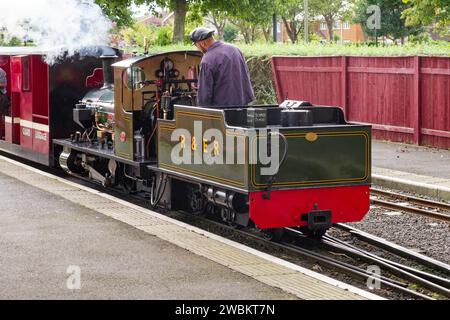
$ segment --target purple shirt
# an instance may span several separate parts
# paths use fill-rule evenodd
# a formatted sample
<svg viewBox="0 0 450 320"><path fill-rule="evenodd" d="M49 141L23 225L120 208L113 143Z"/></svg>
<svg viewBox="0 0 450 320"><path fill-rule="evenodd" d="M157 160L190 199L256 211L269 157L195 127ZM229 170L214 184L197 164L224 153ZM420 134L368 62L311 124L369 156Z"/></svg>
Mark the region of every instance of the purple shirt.
<svg viewBox="0 0 450 320"><path fill-rule="evenodd" d="M247 105L255 99L254 94L250 80L249 72L242 53L238 48L232 45L226 44L221 41L217 41L208 49L201 62L200 69L198 95L198 106L208 107L215 106L240 106Z"/></svg>

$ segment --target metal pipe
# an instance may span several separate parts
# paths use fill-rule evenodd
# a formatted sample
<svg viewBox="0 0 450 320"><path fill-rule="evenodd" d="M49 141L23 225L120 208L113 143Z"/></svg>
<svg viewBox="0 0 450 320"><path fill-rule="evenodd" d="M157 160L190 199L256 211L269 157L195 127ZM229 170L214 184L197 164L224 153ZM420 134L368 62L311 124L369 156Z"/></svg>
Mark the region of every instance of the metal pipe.
<svg viewBox="0 0 450 320"><path fill-rule="evenodd" d="M114 83L114 74L113 70L112 65L114 62L118 57L115 55L103 55L100 57L102 60L103 80L103 85L102 89L112 87Z"/></svg>

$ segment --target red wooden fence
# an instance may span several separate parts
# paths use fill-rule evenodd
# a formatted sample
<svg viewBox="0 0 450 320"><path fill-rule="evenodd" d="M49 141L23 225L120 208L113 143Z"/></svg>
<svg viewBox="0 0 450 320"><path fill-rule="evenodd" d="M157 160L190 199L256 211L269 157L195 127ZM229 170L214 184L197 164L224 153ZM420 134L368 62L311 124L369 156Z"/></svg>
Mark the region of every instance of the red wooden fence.
<svg viewBox="0 0 450 320"><path fill-rule="evenodd" d="M450 58L444 57L292 57L272 57L272 68L277 97L280 102L286 98L307 101L321 105L342 106L348 121L372 124L374 137L378 139L426 145L450 149Z"/></svg>

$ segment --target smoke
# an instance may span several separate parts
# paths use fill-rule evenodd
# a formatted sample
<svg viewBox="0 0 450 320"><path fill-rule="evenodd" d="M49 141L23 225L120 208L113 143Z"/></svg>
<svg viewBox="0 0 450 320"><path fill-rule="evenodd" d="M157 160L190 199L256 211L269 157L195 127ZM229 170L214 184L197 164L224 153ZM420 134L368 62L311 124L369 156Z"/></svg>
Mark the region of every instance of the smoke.
<svg viewBox="0 0 450 320"><path fill-rule="evenodd" d="M91 0L0 0L0 29L6 28L6 38L17 37L22 40L28 39L33 41L36 45L49 52L46 58L46 62L50 64L55 63L58 58L67 52L69 55L73 55L81 48L86 46L103 45L107 45L109 41L109 34L112 24L103 13L100 7Z"/></svg>

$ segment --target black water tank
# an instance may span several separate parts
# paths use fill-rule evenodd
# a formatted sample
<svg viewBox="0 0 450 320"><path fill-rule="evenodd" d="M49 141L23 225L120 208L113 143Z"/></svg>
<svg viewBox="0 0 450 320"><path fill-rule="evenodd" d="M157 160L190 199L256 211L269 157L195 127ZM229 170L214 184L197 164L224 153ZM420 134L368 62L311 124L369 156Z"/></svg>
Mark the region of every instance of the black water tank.
<svg viewBox="0 0 450 320"><path fill-rule="evenodd" d="M308 126L312 126L313 124L313 115L311 111L309 110L284 110L282 111L281 112L281 123L283 127L289 127Z"/></svg>

